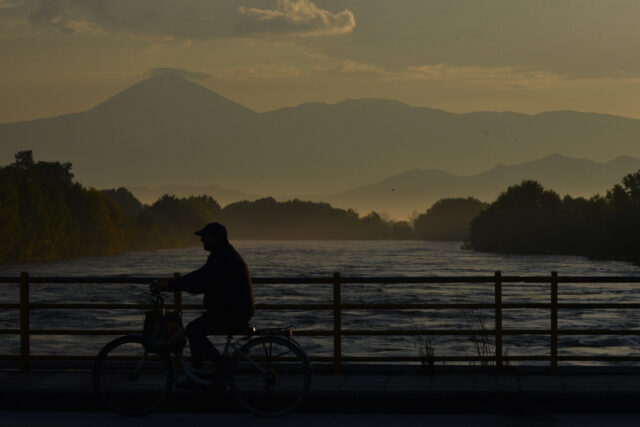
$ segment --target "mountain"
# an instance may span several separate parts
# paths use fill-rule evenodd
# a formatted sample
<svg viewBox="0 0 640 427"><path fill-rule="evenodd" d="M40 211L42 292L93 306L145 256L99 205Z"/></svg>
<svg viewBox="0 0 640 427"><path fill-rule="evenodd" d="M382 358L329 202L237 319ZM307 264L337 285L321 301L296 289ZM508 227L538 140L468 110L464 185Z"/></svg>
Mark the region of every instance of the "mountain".
<svg viewBox="0 0 640 427"><path fill-rule="evenodd" d="M107 100L90 110L92 114L115 120L136 120L140 123L145 123L153 120L157 124L161 124L158 120L168 120L178 122L189 121L193 124L205 120L212 120L219 125L229 120L247 119L258 114L251 110L197 84L172 74L166 73L157 75L138 83Z"/></svg>
<svg viewBox="0 0 640 427"><path fill-rule="evenodd" d="M378 181L384 177L416 169L438 169L461 175L481 172L499 164L517 164L555 152L572 157L583 157L602 162L621 154L640 157L640 120L601 114L560 111L531 115L506 112L481 112L458 114L381 99L346 100L335 104L310 103L263 113L256 113L205 88L175 75L163 74L142 81L88 111L46 119L0 125L0 164L10 163L16 151L33 149L36 159L70 161L79 181L99 188L128 187L158 187L182 183L196 186L211 183L227 188L236 188L249 194L332 194Z"/></svg>
<svg viewBox="0 0 640 427"><path fill-rule="evenodd" d="M155 186L187 181L198 183L208 179L210 169L227 163L227 152L235 150L243 150L244 142L235 139L233 130L252 120L256 113L201 86L171 74L161 74L136 84L86 112L39 120L0 125L0 158L5 164L18 150L33 149L36 159L72 161L74 172L81 182L98 187L145 185ZM215 138L217 134L230 135L219 139Z"/></svg>
<svg viewBox="0 0 640 427"><path fill-rule="evenodd" d="M336 206L355 209L365 214L370 211L385 212L396 218L404 218L415 209L422 213L439 199L445 197L463 197L472 196L484 201L491 202L510 185L517 184L526 179L538 180L546 188L554 190L562 195L583 196L589 197L597 193L603 194L621 180L627 174L640 170L640 159L627 156L620 156L608 162L601 163L554 154L541 159L508 166L500 165L476 175L460 176L438 170L415 170L392 176L384 180L325 198L325 200Z"/></svg>

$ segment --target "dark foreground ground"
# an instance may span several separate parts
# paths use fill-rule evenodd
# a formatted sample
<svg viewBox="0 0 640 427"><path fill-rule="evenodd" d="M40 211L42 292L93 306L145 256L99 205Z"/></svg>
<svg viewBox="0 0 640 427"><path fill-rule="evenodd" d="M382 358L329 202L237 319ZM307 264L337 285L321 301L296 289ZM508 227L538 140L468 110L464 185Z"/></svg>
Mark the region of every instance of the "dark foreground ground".
<svg viewBox="0 0 640 427"><path fill-rule="evenodd" d="M305 414L341 413L346 414L382 414L386 413L409 414L499 414L518 417L532 417L548 414L640 414L640 373L602 369L568 372L552 375L544 372L498 373L477 371L455 372L436 372L430 375L396 372L389 373L360 370L347 375L316 374L313 378L309 397L298 412ZM106 410L93 391L89 371L39 370L28 372L12 370L0 370L0 413L0 420L15 412L53 411L62 412L102 412ZM232 413L241 411L229 393L222 396L200 392L175 391L158 412L203 412Z"/></svg>
<svg viewBox="0 0 640 427"><path fill-rule="evenodd" d="M112 413L98 412L0 412L0 424L4 427L35 427L54 426L77 427L111 427L115 425L119 427L159 427L170 426L209 427L213 426L306 427L336 427L341 426L356 427L360 426L373 427L437 426L456 427L526 427L535 426L574 427L604 426L609 427L637 427L640 423L640 414L531 414L527 415L509 414L410 414L333 413L295 413L279 418L259 418L250 414L234 412L199 412L195 413L175 412L152 413L141 418L124 418Z"/></svg>

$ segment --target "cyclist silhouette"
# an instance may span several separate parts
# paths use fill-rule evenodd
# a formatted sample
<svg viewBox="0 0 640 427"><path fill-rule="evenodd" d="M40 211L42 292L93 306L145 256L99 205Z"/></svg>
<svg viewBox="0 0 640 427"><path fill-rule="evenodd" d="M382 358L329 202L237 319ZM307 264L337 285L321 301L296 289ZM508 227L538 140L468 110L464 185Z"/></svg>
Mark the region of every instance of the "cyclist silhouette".
<svg viewBox="0 0 640 427"><path fill-rule="evenodd" d="M159 291L171 291L180 290L195 294L204 293L203 301L206 311L187 325L186 332L189 342L194 367L203 368L205 357L211 359L216 367L215 379L223 379L229 369L228 362L208 339L207 335L248 328L250 320L254 313L254 300L251 279L247 265L228 240L226 228L221 224L214 222L206 225L194 234L200 235L204 250L211 252L206 263L199 269L163 284L156 285Z"/></svg>

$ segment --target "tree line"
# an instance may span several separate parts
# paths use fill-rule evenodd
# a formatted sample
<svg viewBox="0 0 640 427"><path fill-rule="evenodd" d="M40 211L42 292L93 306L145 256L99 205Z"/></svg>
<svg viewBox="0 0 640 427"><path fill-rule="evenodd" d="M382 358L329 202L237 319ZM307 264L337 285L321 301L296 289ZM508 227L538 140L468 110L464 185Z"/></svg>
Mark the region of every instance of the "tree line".
<svg viewBox="0 0 640 427"><path fill-rule="evenodd" d="M425 212L408 221L393 221L375 212L361 217L354 210L336 208L324 203L295 200L280 202L270 197L257 200L232 203L223 208L210 196L180 197L165 195L149 206L142 204L125 188L98 191L74 182L70 163L34 161L31 150L15 154L15 162L0 169L0 262L17 261L42 261L89 255L107 255L129 250L147 250L198 245L193 232L209 222L218 221L227 225L231 239L377 239L468 240L475 250L509 253L559 253L640 262L640 172L628 175L603 196L598 195L588 198L561 197L533 180L509 187L491 205L472 198L447 198L437 201Z"/></svg>
<svg viewBox="0 0 640 427"><path fill-rule="evenodd" d="M80 255L97 255L118 253L125 249L125 226L126 218L120 206L113 200L95 189L88 189L73 181L70 163L48 162L34 162L31 151L24 151L16 154L14 163L0 169L0 254L0 261L35 261L50 260Z"/></svg>
<svg viewBox="0 0 640 427"><path fill-rule="evenodd" d="M125 189L102 191L85 187L74 181L70 163L34 161L32 151L23 151L15 154L15 162L0 169L0 262L19 261L45 261L79 256L108 255L130 250L154 249L194 245L193 232L204 224L220 218L220 206L209 196L182 198L164 196L150 206L144 206Z"/></svg>
<svg viewBox="0 0 640 427"><path fill-rule="evenodd" d="M34 161L32 151L23 151L15 154L15 162L0 169L0 262L19 261L45 261L78 256L107 255L130 250L143 250L192 246L197 245L197 239L192 233L210 221L217 221L227 224L231 238L276 239L403 239L413 237L412 225L405 221L391 221L374 212L362 217L352 210L333 208L329 204L299 201L278 202L272 198L232 203L223 209L211 196L195 196L183 198L166 195L150 205L143 205L125 188L98 191L74 182L70 163Z"/></svg>
<svg viewBox="0 0 640 427"><path fill-rule="evenodd" d="M598 195L588 198L566 196L562 198L554 191L545 189L539 182L528 180L510 187L472 221L470 232L470 243L475 250L495 252L529 254L551 253L581 255L596 258L640 262L640 171L627 175L603 196Z"/></svg>

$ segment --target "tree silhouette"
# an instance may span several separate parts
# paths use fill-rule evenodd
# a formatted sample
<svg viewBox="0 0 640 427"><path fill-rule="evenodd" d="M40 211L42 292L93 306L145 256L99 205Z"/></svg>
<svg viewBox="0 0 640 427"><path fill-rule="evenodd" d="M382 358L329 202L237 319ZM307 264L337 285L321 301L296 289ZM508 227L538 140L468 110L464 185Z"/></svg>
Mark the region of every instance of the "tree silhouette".
<svg viewBox="0 0 640 427"><path fill-rule="evenodd" d="M32 151L21 151L16 154L14 163L0 169L0 192L3 202L0 211L0 228L3 232L1 238L0 261L32 261L49 260L80 255L91 255L117 253L124 248L124 214L119 206L105 195L92 189L87 189L74 182L70 163L48 162L34 162Z"/></svg>
<svg viewBox="0 0 640 427"><path fill-rule="evenodd" d="M471 228L471 241L474 248L480 250L519 253L537 253L546 251L550 247L554 247L555 236L553 230L554 223L559 217L561 201L557 193L546 190L537 181L527 180L518 185L511 186L496 199L486 210L482 212L473 220Z"/></svg>
<svg viewBox="0 0 640 427"><path fill-rule="evenodd" d="M489 205L471 197L466 198L446 198L439 200L430 207L425 213L418 216L414 219L413 225L416 237L425 240L465 240L469 238L470 224L473 219Z"/></svg>
<svg viewBox="0 0 640 427"><path fill-rule="evenodd" d="M566 196L561 200L556 192L545 190L538 182L526 181L519 185L511 187L505 192L472 222L471 239L473 247L479 250L513 253L561 253L582 255L592 257L640 262L640 172L625 175L621 182L607 192L605 196L595 195L589 199Z"/></svg>

